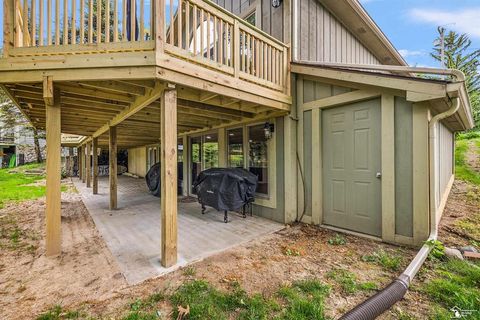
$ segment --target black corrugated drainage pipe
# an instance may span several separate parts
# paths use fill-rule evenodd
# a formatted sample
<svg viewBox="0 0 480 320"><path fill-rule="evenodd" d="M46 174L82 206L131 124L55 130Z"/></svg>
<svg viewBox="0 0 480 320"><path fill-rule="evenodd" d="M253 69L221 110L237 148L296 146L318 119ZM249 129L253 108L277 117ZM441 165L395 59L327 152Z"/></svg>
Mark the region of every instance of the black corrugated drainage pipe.
<svg viewBox="0 0 480 320"><path fill-rule="evenodd" d="M402 275L389 284L386 288L376 294L360 304L339 319L348 320L367 320L374 319L379 316L385 311L387 310L398 301L401 300L408 290L409 282L408 277Z"/></svg>

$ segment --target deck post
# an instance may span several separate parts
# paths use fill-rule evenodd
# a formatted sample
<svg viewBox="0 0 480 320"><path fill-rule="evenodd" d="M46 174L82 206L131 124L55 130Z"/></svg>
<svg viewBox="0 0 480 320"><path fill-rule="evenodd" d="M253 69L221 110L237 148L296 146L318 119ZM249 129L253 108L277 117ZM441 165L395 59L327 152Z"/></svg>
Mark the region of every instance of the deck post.
<svg viewBox="0 0 480 320"><path fill-rule="evenodd" d="M82 160L82 182L85 183L86 181L86 146L85 144L82 148L82 156L81 154Z"/></svg>
<svg viewBox="0 0 480 320"><path fill-rule="evenodd" d="M161 99L161 120L160 131L161 142L160 163L162 164L160 168L161 174L161 237L162 241L161 248L161 266L168 267L175 265L177 261L177 91L172 86L163 91Z"/></svg>
<svg viewBox="0 0 480 320"><path fill-rule="evenodd" d="M77 147L77 164L78 168L77 172L79 180L83 179L82 178L83 172L83 160L82 156L83 152L82 146L78 146L80 147Z"/></svg>
<svg viewBox="0 0 480 320"><path fill-rule="evenodd" d="M109 128L109 180L110 200L109 207L111 211L117 209L117 127L113 126Z"/></svg>
<svg viewBox="0 0 480 320"><path fill-rule="evenodd" d="M14 6L15 2L14 0L4 0L3 5L3 53L4 57L9 57L9 49L14 46L14 38L15 40L14 31L14 20L15 10Z"/></svg>
<svg viewBox="0 0 480 320"><path fill-rule="evenodd" d="M67 175L70 177L73 177L74 169L74 154L73 147L69 147L69 152L68 159L69 159L67 171L68 171Z"/></svg>
<svg viewBox="0 0 480 320"><path fill-rule="evenodd" d="M93 169L93 179L92 184L93 190L93 194L98 194L98 138L93 138L92 143L92 149Z"/></svg>
<svg viewBox="0 0 480 320"><path fill-rule="evenodd" d="M92 174L91 169L91 159L92 143L90 142L88 142L86 146L86 184L87 188L90 188L91 186L91 178Z"/></svg>
<svg viewBox="0 0 480 320"><path fill-rule="evenodd" d="M46 109L46 142L47 148L46 171L46 209L45 213L46 221L46 256L56 255L61 253L61 118L60 95L60 91L56 90L51 98L47 93L53 91L53 83L50 81L44 81L44 93Z"/></svg>

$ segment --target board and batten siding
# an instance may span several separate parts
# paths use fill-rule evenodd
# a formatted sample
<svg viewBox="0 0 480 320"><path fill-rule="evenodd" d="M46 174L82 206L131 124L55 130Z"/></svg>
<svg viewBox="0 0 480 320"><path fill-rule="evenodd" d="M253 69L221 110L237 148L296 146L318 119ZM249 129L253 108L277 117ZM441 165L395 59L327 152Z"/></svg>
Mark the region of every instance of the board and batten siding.
<svg viewBox="0 0 480 320"><path fill-rule="evenodd" d="M300 0L297 2L298 22L297 59L304 61L332 62L341 63L370 64L381 64L378 60L352 33L325 8L316 0Z"/></svg>
<svg viewBox="0 0 480 320"><path fill-rule="evenodd" d="M437 133L435 156L436 166L436 184L435 188L436 194L436 203L437 209L440 209L442 201L446 195L446 192L449 192L449 184L454 173L454 134L440 121L436 127Z"/></svg>
<svg viewBox="0 0 480 320"><path fill-rule="evenodd" d="M146 173L146 166L147 164L146 159L147 155L146 151L146 147L140 147L136 148L132 148L128 149L128 172L137 176L141 177L145 177Z"/></svg>
<svg viewBox="0 0 480 320"><path fill-rule="evenodd" d="M413 107L412 103L407 101L402 97L395 97L395 104L394 109L395 118L394 122L395 140L395 233L407 237L413 237Z"/></svg>
<svg viewBox="0 0 480 320"><path fill-rule="evenodd" d="M271 0L213 0L213 2L240 17L245 18L245 15L251 13L252 8L259 8L260 13L256 16L262 18L257 20L257 27L279 40L284 41L284 13L283 15L284 2L279 8L273 8Z"/></svg>

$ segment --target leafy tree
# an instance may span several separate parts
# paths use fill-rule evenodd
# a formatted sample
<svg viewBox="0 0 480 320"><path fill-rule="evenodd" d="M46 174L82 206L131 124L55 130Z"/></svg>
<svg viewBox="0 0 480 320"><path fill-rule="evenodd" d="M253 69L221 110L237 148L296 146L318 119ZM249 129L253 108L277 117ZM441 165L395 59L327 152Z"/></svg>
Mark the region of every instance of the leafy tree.
<svg viewBox="0 0 480 320"><path fill-rule="evenodd" d="M454 31L445 32L445 28L439 27L438 29L439 35L443 32L445 35L444 39L445 57L445 64L447 68L454 68L462 71L466 77L466 86L468 94L469 94L475 122L475 130L480 129L480 74L479 70L480 66L480 49L472 50L471 48L472 42L466 34L459 34ZM441 49L440 36L436 40L431 56L438 61L441 61Z"/></svg>
<svg viewBox="0 0 480 320"><path fill-rule="evenodd" d="M13 133L16 128L20 128L19 134L31 134L33 135L36 158L39 163L43 161L41 151L39 140L45 138L44 133L33 126L30 123L20 111L10 100L0 88L0 120L2 123L4 131L9 131Z"/></svg>

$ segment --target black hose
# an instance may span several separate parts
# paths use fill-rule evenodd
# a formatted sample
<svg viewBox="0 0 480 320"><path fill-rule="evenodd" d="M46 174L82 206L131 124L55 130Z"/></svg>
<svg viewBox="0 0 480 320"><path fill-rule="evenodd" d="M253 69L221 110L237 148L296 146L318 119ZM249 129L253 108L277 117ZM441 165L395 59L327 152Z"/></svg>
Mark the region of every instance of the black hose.
<svg viewBox="0 0 480 320"><path fill-rule="evenodd" d="M409 282L407 276L400 276L387 286L387 287L357 306L353 309L342 316L339 320L371 320L375 319L387 310L391 308L394 304L403 298L407 291Z"/></svg>

